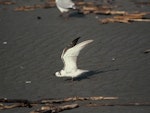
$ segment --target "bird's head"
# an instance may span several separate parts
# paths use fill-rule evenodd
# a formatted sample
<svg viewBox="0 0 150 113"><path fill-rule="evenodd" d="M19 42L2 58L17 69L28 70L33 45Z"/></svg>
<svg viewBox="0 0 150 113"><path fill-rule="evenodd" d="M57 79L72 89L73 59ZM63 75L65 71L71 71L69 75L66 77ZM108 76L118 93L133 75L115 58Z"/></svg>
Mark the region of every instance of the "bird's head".
<svg viewBox="0 0 150 113"><path fill-rule="evenodd" d="M55 74L55 76L60 77L64 76L65 75L65 71L63 70L59 71L58 70Z"/></svg>
<svg viewBox="0 0 150 113"><path fill-rule="evenodd" d="M54 75L58 77L62 76L61 75L60 72L55 72L55 74Z"/></svg>

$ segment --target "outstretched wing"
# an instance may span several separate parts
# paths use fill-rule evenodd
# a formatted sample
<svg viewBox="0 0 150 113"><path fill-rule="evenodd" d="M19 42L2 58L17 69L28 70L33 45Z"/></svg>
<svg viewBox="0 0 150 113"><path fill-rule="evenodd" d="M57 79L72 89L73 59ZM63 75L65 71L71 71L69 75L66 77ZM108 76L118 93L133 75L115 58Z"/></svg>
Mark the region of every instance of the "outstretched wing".
<svg viewBox="0 0 150 113"><path fill-rule="evenodd" d="M69 45L68 44L66 48L64 48L64 49L61 56L62 60L64 59L62 58L67 50L71 48L76 45L78 41L80 38L79 36L78 38L74 39Z"/></svg>
<svg viewBox="0 0 150 113"><path fill-rule="evenodd" d="M69 49L63 54L62 58L64 62L64 70L69 73L75 71L76 71L77 67L77 62L76 64L77 58L77 57L82 49L87 45L92 42L94 41L92 40L87 40L85 41L84 41L76 45Z"/></svg>
<svg viewBox="0 0 150 113"><path fill-rule="evenodd" d="M68 45L67 45L66 49L65 47L62 53L61 58L64 64L64 68L65 68L65 64L66 66L63 56L64 58L64 55L68 49L69 49L76 45L78 41L80 38L81 37L79 37L75 39ZM76 58L73 59L76 61ZM73 68L73 63L72 66ZM68 60L69 60L69 59L68 58ZM71 58L71 60L72 60L72 59ZM70 63L70 65L71 65L71 64Z"/></svg>

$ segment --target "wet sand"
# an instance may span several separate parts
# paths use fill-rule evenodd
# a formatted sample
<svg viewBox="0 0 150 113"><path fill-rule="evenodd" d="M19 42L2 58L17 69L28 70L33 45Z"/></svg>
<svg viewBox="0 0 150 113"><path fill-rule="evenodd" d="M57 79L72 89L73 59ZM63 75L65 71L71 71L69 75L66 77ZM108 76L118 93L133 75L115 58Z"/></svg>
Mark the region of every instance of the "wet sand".
<svg viewBox="0 0 150 113"><path fill-rule="evenodd" d="M3 6L0 8L6 7L9 9L0 11L0 78L0 98L9 98L14 99L18 98L36 100L34 99L49 98L60 98L74 96L117 96L120 98L117 102L143 102L150 101L149 93L150 95L150 53L145 54L143 53L146 49L150 49L150 23L142 22L136 22L129 24L118 23L100 24L93 14L80 17L72 17L67 20L65 20L59 17L60 12L56 8L46 9L39 9L27 12L18 12L12 11L12 8L18 5L12 6ZM68 43L79 36L82 37L79 42L89 39L93 39L94 41L82 51L78 58L78 67L84 69L92 70L94 73L88 76L82 77L73 82L70 81L65 78L58 78L52 75L57 71L62 69L63 65L60 56L63 49ZM107 113L148 113L150 110L149 106L137 107L107 107L91 108L83 106L79 108L63 112L65 113L92 113L96 113L100 112ZM126 3L121 8L128 9L128 5L133 10L146 11L150 10L149 6L138 7L129 0L122 3ZM10 110L5 110L0 112L7 113L26 113L32 110L28 108L17 108ZM27 4L33 4L34 2L21 2L20 5ZM105 15L99 15L99 18L103 18ZM31 83L26 83L26 81L31 81ZM116 2L120 4L119 0Z"/></svg>

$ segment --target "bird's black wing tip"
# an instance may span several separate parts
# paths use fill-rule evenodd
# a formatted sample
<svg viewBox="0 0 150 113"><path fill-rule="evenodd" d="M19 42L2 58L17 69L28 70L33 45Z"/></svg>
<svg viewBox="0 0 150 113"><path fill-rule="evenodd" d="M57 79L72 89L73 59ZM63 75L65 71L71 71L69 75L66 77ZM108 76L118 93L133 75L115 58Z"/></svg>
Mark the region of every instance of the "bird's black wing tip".
<svg viewBox="0 0 150 113"><path fill-rule="evenodd" d="M81 37L78 37L72 41L72 45L75 46L76 45L78 41Z"/></svg>

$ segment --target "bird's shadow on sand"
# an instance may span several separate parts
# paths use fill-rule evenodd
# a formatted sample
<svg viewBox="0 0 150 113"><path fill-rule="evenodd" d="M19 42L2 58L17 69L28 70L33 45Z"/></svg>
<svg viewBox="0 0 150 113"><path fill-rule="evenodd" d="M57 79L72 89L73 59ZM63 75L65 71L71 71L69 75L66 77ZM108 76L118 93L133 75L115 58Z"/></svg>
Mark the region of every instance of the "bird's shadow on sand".
<svg viewBox="0 0 150 113"><path fill-rule="evenodd" d="M80 12L79 12L71 12L69 15L69 17L74 17L81 18L86 16L82 13Z"/></svg>
<svg viewBox="0 0 150 113"><path fill-rule="evenodd" d="M104 73L112 71L118 71L120 69L112 69L108 70L103 70L105 71L101 70L102 71L98 70L91 71L81 74L80 76L73 78L73 81L80 81L84 79L90 79L91 76L94 76L99 74L100 73ZM72 78L67 78L66 81L68 81L72 80Z"/></svg>

